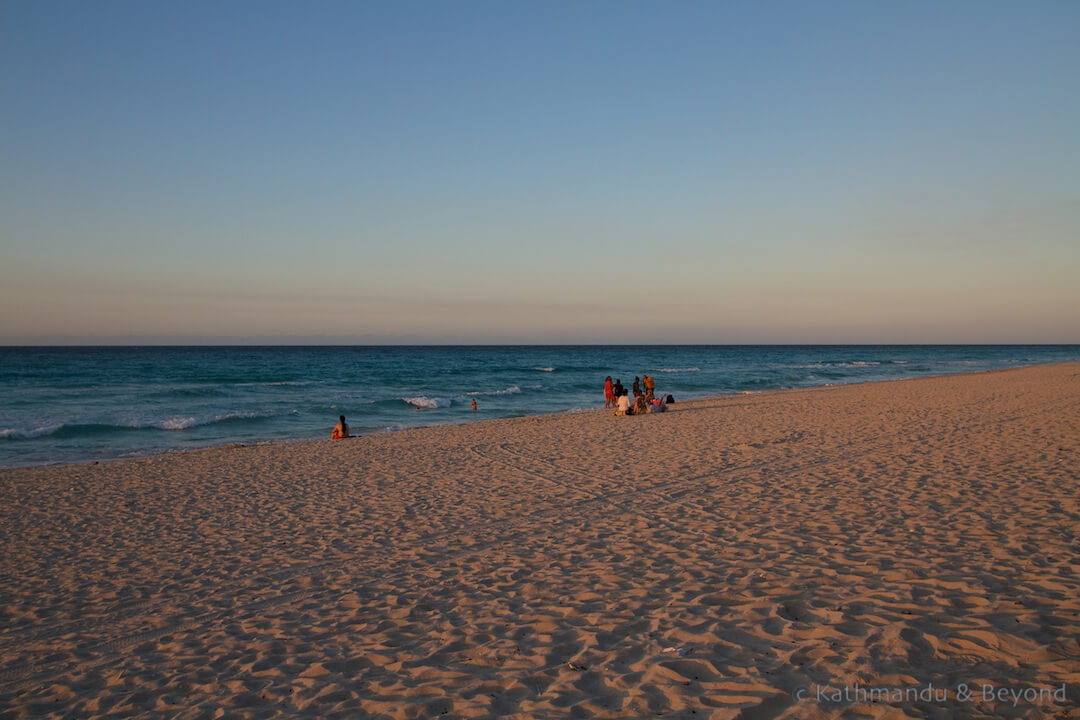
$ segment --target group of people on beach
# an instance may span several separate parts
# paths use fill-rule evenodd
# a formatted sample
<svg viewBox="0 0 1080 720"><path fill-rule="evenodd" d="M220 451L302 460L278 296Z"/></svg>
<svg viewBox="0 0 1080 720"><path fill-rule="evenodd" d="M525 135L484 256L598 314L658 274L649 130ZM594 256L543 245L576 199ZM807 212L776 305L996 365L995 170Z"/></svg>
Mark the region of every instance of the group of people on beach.
<svg viewBox="0 0 1080 720"><path fill-rule="evenodd" d="M631 402L627 389L622 384L620 378L613 381L611 376L606 376L604 385L605 409L614 409L616 415L632 415L650 413L658 413L666 411L668 404L675 403L672 395L656 396L654 379L645 373L642 377L635 376L631 390L634 398ZM343 439L352 437L346 418L342 415L332 431L331 439ZM477 410L477 400L473 399L471 404L472 412Z"/></svg>
<svg viewBox="0 0 1080 720"><path fill-rule="evenodd" d="M656 396L654 379L645 373L642 377L635 376L632 386L633 402L629 399L629 394L619 378L613 382L611 375L606 377L604 386L605 400L605 409L615 408L615 415L629 415L665 412L667 404L674 403L674 398L670 395L665 396Z"/></svg>

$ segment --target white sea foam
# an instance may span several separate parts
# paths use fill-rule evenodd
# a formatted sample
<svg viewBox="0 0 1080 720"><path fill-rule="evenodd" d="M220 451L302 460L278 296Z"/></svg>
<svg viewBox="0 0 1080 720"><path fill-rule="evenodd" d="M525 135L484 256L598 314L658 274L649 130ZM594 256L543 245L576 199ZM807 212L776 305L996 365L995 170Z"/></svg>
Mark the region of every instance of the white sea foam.
<svg viewBox="0 0 1080 720"><path fill-rule="evenodd" d="M53 434L61 429L64 425L62 422L55 424L45 425L27 429L9 428L0 429L0 438L21 439L29 439Z"/></svg>
<svg viewBox="0 0 1080 720"><path fill-rule="evenodd" d="M412 405L419 409L433 409L450 407L452 403L451 399L443 398L429 398L425 396L420 396L409 398L402 398L403 401Z"/></svg>
<svg viewBox="0 0 1080 720"><path fill-rule="evenodd" d="M804 364L782 365L773 367L788 369L815 369L838 368L855 368L879 366L881 362L873 361L853 361L849 362L823 362Z"/></svg>
<svg viewBox="0 0 1080 720"><path fill-rule="evenodd" d="M513 394L517 394L521 392L521 388L516 385L504 389L491 391L475 391L467 392L466 395L473 396L493 396Z"/></svg>
<svg viewBox="0 0 1080 720"><path fill-rule="evenodd" d="M536 367L533 369L539 371L544 372L554 372L555 368L553 367Z"/></svg>
<svg viewBox="0 0 1080 720"><path fill-rule="evenodd" d="M176 416L162 420L149 423L134 423L129 426L137 429L150 427L167 430L183 430L193 427L213 424L219 422L237 419L253 419L273 416L274 413L261 413L250 411L232 411L207 418L200 419L192 416Z"/></svg>
<svg viewBox="0 0 1080 720"><path fill-rule="evenodd" d="M194 417L179 417L179 416L157 422L152 424L152 426L167 430L183 430L199 423ZM138 424L132 427L139 427Z"/></svg>
<svg viewBox="0 0 1080 720"><path fill-rule="evenodd" d="M701 368L695 367L685 367L681 368L661 368L656 371L662 373L678 373L699 372Z"/></svg>
<svg viewBox="0 0 1080 720"><path fill-rule="evenodd" d="M313 381L307 380L284 380L280 381L260 381L240 382L228 383L235 387L267 387L290 386L307 386L313 384Z"/></svg>
<svg viewBox="0 0 1080 720"><path fill-rule="evenodd" d="M275 415L275 413L262 413L254 411L232 411L224 414L215 416L212 422L234 419L250 419L268 417Z"/></svg>

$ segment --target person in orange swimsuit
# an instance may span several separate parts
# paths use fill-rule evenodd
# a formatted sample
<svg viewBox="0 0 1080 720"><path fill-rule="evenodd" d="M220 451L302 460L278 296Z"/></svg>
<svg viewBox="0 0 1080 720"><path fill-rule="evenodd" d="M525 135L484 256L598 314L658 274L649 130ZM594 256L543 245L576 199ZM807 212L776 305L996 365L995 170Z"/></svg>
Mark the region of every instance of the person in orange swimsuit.
<svg viewBox="0 0 1080 720"><path fill-rule="evenodd" d="M613 407L615 404L615 400L613 384L611 376L606 376L604 387L605 401L605 409Z"/></svg>
<svg viewBox="0 0 1080 720"><path fill-rule="evenodd" d="M333 429L331 439L342 439L350 437L349 428L348 424L346 422L345 416L339 416L339 422Z"/></svg>

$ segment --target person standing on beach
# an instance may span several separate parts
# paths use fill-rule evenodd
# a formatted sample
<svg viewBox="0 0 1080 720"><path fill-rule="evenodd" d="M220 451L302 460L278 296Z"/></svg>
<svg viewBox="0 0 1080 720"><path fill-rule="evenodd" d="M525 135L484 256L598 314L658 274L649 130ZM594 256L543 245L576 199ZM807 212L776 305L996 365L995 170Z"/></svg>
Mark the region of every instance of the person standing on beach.
<svg viewBox="0 0 1080 720"><path fill-rule="evenodd" d="M611 376L607 376L604 384L605 406L605 410L613 406L615 401L614 392L614 388Z"/></svg>
<svg viewBox="0 0 1080 720"><path fill-rule="evenodd" d="M635 376L632 386L632 392L635 399L642 395L640 384L640 377Z"/></svg>
<svg viewBox="0 0 1080 720"><path fill-rule="evenodd" d="M646 374L643 377L643 384L646 397L654 393L654 381L652 377Z"/></svg>

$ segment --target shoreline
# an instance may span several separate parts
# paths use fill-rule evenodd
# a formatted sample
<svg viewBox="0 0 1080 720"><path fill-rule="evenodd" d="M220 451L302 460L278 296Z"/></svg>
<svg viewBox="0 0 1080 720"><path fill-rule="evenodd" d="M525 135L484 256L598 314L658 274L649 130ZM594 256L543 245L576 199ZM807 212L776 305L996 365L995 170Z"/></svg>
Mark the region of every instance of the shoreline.
<svg viewBox="0 0 1080 720"><path fill-rule="evenodd" d="M741 390L724 393L698 396L682 401L676 398L676 405L713 401L740 396L759 396L772 394L822 390L826 389L908 381L916 381L944 377L1009 372L1035 367L1049 367L1068 364L1075 361L1056 361L989 369L949 372L937 374L835 383L789 388L778 388L766 390ZM298 445L321 442L329 437L300 437L294 438L277 438L253 442L227 441L199 447L180 449L170 449L117 457L4 466L0 465L0 473L37 468L90 465L143 460L148 458L182 456L191 453L197 453L235 447L259 447L269 445ZM349 439L368 438L435 428L471 425L481 423L506 422L541 417L603 412L605 408L575 408L550 412L535 413L510 417L467 420L456 422L452 421L409 427L393 430L379 430L353 435Z"/></svg>
<svg viewBox="0 0 1080 720"><path fill-rule="evenodd" d="M839 713L875 717L1059 717L1073 711L1080 696L1080 582L1075 534L1080 525L1080 361L1012 369L698 399L646 417L615 417L598 410L419 428L347 442L324 440L214 448L109 463L35 467L2 472L0 640L0 705L11 718L154 714L186 720L207 717L563 718L571 706L582 716L734 719L750 716L790 719ZM1005 697L960 696L959 685L1007 690ZM930 686L949 690L926 701L912 693Z"/></svg>

